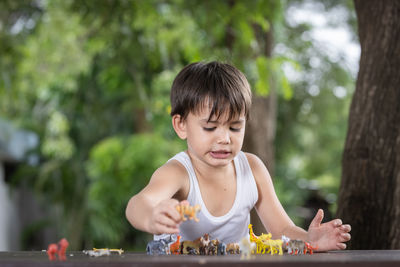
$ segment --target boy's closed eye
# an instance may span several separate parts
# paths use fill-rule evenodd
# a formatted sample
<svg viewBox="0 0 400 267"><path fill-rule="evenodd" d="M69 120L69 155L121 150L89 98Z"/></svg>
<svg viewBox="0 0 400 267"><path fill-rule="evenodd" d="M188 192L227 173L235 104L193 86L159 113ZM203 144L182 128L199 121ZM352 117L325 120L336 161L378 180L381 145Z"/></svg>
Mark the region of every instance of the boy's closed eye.
<svg viewBox="0 0 400 267"><path fill-rule="evenodd" d="M202 128L206 131L210 131L210 132L215 130L217 128L215 127L204 127ZM242 129L240 128L234 127L230 127L229 129L234 132L238 132Z"/></svg>
<svg viewBox="0 0 400 267"><path fill-rule="evenodd" d="M234 127L230 127L230 130L234 132L239 132L241 129L242 128Z"/></svg>
<svg viewBox="0 0 400 267"><path fill-rule="evenodd" d="M216 129L216 127L204 127L202 128L206 131L210 131L210 132Z"/></svg>

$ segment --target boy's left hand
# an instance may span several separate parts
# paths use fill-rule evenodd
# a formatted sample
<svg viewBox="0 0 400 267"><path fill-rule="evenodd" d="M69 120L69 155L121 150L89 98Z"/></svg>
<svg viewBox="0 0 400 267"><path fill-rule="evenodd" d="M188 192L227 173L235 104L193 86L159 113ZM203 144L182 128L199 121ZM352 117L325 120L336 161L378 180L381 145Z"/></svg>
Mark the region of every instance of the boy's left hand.
<svg viewBox="0 0 400 267"><path fill-rule="evenodd" d="M317 247L317 251L337 250L341 250L347 248L345 243L351 239L351 235L349 233L351 230L351 226L348 224L343 224L340 219L336 219L326 223L321 223L324 216L323 210L319 209L316 215L312 221L309 227L308 232L308 240L313 247Z"/></svg>

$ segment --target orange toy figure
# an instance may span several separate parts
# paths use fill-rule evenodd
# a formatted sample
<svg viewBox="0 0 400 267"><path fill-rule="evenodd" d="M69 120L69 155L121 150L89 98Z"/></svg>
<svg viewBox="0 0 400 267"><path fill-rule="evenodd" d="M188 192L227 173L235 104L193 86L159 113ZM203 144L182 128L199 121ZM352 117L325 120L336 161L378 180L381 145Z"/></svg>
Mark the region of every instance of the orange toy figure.
<svg viewBox="0 0 400 267"><path fill-rule="evenodd" d="M65 261L66 259L66 250L69 245L69 242L64 238L58 242L58 256L60 261Z"/></svg>
<svg viewBox="0 0 400 267"><path fill-rule="evenodd" d="M48 256L50 261L56 260L56 256L58 249L58 248L57 244L51 243L53 244L49 244L47 251Z"/></svg>
<svg viewBox="0 0 400 267"><path fill-rule="evenodd" d="M180 242L181 236L179 235L178 234L177 238L176 242L175 242L171 244L169 249L170 249L171 254L180 254Z"/></svg>
<svg viewBox="0 0 400 267"><path fill-rule="evenodd" d="M305 249L304 253L305 255L308 251L310 253L308 254L313 254L313 250L316 250L317 248L318 247L313 247L309 244L311 243L305 242L304 241L305 245Z"/></svg>
<svg viewBox="0 0 400 267"><path fill-rule="evenodd" d="M182 221L186 221L187 219L192 220L192 219L197 222L200 220L196 217L196 213L201 210L200 205L191 206L182 204L180 204L176 206L176 210L180 213L182 220Z"/></svg>

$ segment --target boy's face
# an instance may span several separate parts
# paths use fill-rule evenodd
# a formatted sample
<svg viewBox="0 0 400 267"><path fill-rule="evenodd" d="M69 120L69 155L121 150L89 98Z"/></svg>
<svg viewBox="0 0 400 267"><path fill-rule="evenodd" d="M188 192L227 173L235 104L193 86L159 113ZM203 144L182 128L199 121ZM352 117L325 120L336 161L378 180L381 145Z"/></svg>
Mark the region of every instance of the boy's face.
<svg viewBox="0 0 400 267"><path fill-rule="evenodd" d="M212 117L210 121L208 121L211 108L204 108L196 113L189 113L185 121L181 121L178 128L173 125L178 134L183 139L187 139L188 151L191 156L202 161L209 165L216 167L225 166L229 164L242 148L245 130L245 118L244 114L234 117L232 120L228 121L228 114L222 114L220 118Z"/></svg>

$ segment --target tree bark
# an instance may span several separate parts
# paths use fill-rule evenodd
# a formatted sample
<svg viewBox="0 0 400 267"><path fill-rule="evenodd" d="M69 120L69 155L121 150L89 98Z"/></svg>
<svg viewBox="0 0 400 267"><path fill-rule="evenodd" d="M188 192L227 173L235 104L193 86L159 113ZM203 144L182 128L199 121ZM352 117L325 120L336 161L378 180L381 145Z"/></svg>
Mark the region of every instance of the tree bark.
<svg viewBox="0 0 400 267"><path fill-rule="evenodd" d="M361 47L360 69L358 75L355 93L353 97L350 112L347 137L342 160L342 182L340 188L338 204L338 215L343 221L352 225L352 239L349 245L350 249L400 249L400 87L400 1L395 0L377 1L354 0L358 20L359 36Z"/></svg>
<svg viewBox="0 0 400 267"><path fill-rule="evenodd" d="M246 136L244 142L244 150L256 154L264 163L267 167L272 177L273 176L275 159L274 146L276 127L277 97L275 91L271 91L267 97L261 96L253 96L253 101L250 113L250 119L247 123L246 128Z"/></svg>

